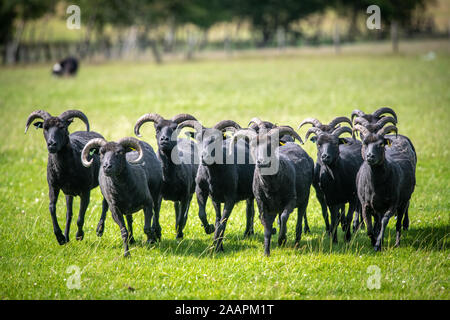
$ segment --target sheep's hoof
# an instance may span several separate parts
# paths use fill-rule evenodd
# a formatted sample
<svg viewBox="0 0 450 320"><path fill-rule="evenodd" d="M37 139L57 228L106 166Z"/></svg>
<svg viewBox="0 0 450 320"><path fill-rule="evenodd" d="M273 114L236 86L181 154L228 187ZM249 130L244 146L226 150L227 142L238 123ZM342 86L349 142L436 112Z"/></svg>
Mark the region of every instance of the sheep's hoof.
<svg viewBox="0 0 450 320"><path fill-rule="evenodd" d="M215 232L215 228L213 224L209 224L209 225L205 227L205 233L207 234L211 234Z"/></svg>
<svg viewBox="0 0 450 320"><path fill-rule="evenodd" d="M184 236L185 235L181 232L177 234L176 237L177 240L182 240Z"/></svg>
<svg viewBox="0 0 450 320"><path fill-rule="evenodd" d="M80 241L83 240L84 236L84 231L77 231L76 236L76 240Z"/></svg>
<svg viewBox="0 0 450 320"><path fill-rule="evenodd" d="M136 243L136 242L133 236L131 236L128 241L129 244L131 245Z"/></svg>
<svg viewBox="0 0 450 320"><path fill-rule="evenodd" d="M307 233L311 233L309 226L304 228L304 233L306 234Z"/></svg>
<svg viewBox="0 0 450 320"><path fill-rule="evenodd" d="M376 245L375 244L374 249L376 252L380 252L381 250L381 246L380 245Z"/></svg>
<svg viewBox="0 0 450 320"><path fill-rule="evenodd" d="M277 233L277 229L276 228L272 228L272 233L271 231L272 235L273 235Z"/></svg>
<svg viewBox="0 0 450 320"><path fill-rule="evenodd" d="M281 248L281 246L285 246L287 241L288 240L284 237L279 239L278 240L278 244Z"/></svg>
<svg viewBox="0 0 450 320"><path fill-rule="evenodd" d="M127 252L124 252L124 258L130 258L131 255L130 255L129 251L125 251Z"/></svg>
<svg viewBox="0 0 450 320"><path fill-rule="evenodd" d="M67 243L68 242L64 235L63 235L61 231L60 231L56 233L55 234L55 235L59 244L59 245L63 245Z"/></svg>
<svg viewBox="0 0 450 320"><path fill-rule="evenodd" d="M254 235L254 231L252 230L246 230L244 233L244 237L249 237L253 235Z"/></svg>

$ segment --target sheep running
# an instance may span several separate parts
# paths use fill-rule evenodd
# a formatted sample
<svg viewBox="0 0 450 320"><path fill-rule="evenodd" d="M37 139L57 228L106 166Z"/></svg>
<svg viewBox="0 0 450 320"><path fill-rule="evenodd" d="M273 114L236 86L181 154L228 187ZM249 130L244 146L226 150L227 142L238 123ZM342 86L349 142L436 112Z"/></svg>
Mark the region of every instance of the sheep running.
<svg viewBox="0 0 450 320"><path fill-rule="evenodd" d="M259 133L251 129L238 130L234 134L230 143L233 144L238 139L244 137L250 138L251 152L256 164L254 172L252 188L260 214L260 219L264 227L264 251L266 256L270 256L270 245L271 237L274 232L273 223L277 215L279 215L280 230L277 243L281 246L286 243L287 221L292 211L296 208L298 215L295 242L297 246L301 240L302 226L302 220L306 213L313 174L314 162L301 147L293 142L287 142L280 146L279 136L289 135L301 141L298 135L290 126L275 127L268 131L260 129ZM276 163L277 169L272 172L266 169L270 168Z"/></svg>
<svg viewBox="0 0 450 320"><path fill-rule="evenodd" d="M54 233L59 244L62 245L69 242L70 227L73 213L72 209L74 196L80 196L80 205L79 214L77 222L78 230L76 234L76 240L82 240L84 236L83 228L86 211L90 201L90 190L98 186L99 160L98 156L94 156L93 160L93 164L91 168L86 168L82 165L80 157L83 148L89 140L96 138L104 138L96 132L89 132L89 124L88 119L85 114L77 110L67 110L57 117L53 117L47 112L43 110L36 110L31 113L28 118L26 124L25 133L33 122L38 119L44 120L33 123L37 130L42 128L48 151L47 178L49 189L49 209L52 220ZM61 189L65 195L67 212L66 213L66 224L64 233L63 235L57 220L56 211L56 204ZM85 123L87 131L79 131L69 134L68 128L74 118L80 119ZM104 223L108 205L103 198L101 218L97 227L97 235L101 236L104 230Z"/></svg>
<svg viewBox="0 0 450 320"><path fill-rule="evenodd" d="M125 257L130 255L128 244L134 243L132 224L132 214L142 209L144 210L144 232L147 236L147 242L151 243L157 240L155 233L151 226L152 216L159 214L160 204L159 202L162 177L161 165L152 147L148 144L131 137L121 139L117 142L108 142L102 138L91 139L82 150L82 162L85 167L91 167L93 160L88 160L91 150L94 150L94 154L100 154L100 160L99 183L101 191L108 204L114 220L119 226L123 242ZM124 215L126 216L129 232L125 226Z"/></svg>
<svg viewBox="0 0 450 320"><path fill-rule="evenodd" d="M195 179L198 168L198 162L192 157L196 156L194 142L185 138L177 138L172 136L178 132L176 129L179 123L188 120L197 120L193 116L186 114L181 114L174 116L171 120L167 120L158 114L152 113L144 115L138 119L135 125L134 130L135 135L140 137L140 127L146 122L153 122L156 133L156 138L158 146L158 151L157 155L162 165L162 176L161 197L165 200L174 201L176 221L175 227L177 234L177 239L183 239L183 230L187 221L190 203L195 189ZM161 236L161 228L159 224L159 216L155 215L154 219L155 231L160 239Z"/></svg>

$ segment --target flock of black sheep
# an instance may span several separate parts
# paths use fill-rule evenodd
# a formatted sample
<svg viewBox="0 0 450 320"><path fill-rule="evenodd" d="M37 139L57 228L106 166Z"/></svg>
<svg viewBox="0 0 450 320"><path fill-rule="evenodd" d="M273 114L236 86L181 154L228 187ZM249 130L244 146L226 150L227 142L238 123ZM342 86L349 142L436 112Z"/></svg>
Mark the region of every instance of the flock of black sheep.
<svg viewBox="0 0 450 320"><path fill-rule="evenodd" d="M90 190L100 185L103 198L101 217L96 230L98 236L103 235L108 208L121 231L125 256L129 256L129 245L134 242L132 214L142 209L144 213L144 232L147 236L147 242L152 243L161 239L159 216L162 200L173 201L176 216L175 227L177 239L183 238L183 231L186 225L190 203L195 191L199 208L199 217L207 234L214 233L214 246L216 251L221 251L227 222L236 203L246 200L246 223L245 236L253 235L254 203L255 198L264 230L264 252L269 257L271 237L277 231L272 225L278 215L278 244L282 246L286 242L287 222L290 214L297 208L296 245L301 241L302 230L309 231L306 213L311 185L315 188L328 234L337 243L337 228L340 223L348 242L352 231L364 226L375 250L381 250L384 233L390 218L396 214L396 246L400 241L401 230L409 228L408 207L415 185L416 152L410 138L398 134L396 113L391 108L383 107L370 114L355 109L351 114L351 118L340 116L325 124L314 118L305 119L299 126L312 125L306 132L305 141L309 139L318 147L316 163L297 142L304 143L294 128L252 118L246 129L231 120L222 120L211 128L205 127L191 114L179 114L168 120L155 113L142 115L137 121L133 132L140 138L140 127L147 122L153 122L158 148L156 153L148 143L133 137L125 137L116 142L108 141L100 134L89 130L89 120L82 111L69 110L56 117L43 110L33 111L27 119L25 133L31 124L42 129L48 150L47 178L49 189L49 207L56 239L61 246L69 241L73 199L76 195L81 198L77 225L76 240L82 240L85 214L90 201ZM57 221L56 205L61 189L65 195L67 211L64 235ZM210 196L216 213L216 224L209 224L205 205ZM69 134L69 126L76 117L86 124L86 131L79 131ZM195 129L185 131L185 137L180 134L184 127ZM342 137L345 132L351 136Z"/></svg>

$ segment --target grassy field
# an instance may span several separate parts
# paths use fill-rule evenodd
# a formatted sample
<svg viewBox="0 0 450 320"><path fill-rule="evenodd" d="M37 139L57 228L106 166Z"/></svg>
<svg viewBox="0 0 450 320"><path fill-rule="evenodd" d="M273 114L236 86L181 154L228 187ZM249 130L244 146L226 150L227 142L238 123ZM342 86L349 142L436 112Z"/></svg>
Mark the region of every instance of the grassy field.
<svg viewBox="0 0 450 320"><path fill-rule="evenodd" d="M158 66L151 64L125 64L83 65L77 78L60 80L50 77L50 66L40 66L0 69L0 232L0 299L330 299L450 299L449 213L450 209L450 89L450 56L438 53L436 59L428 62L418 55L399 56L381 55L369 57L354 55L312 57L308 56L267 57L169 64ZM302 238L300 249L293 247L296 216L292 215L288 223L288 244L280 249L273 238L271 258L263 257L263 229L259 219L255 219L255 237L243 239L245 224L245 205L241 202L234 210L226 230L225 253L211 254L212 235L205 235L199 219L196 199L192 203L183 241L175 240L173 204L164 201L161 212L162 242L150 247L146 246L142 211L135 215L135 236L138 243L131 247L131 259L124 259L119 229L108 214L103 238L96 237L95 228L101 211L101 194L98 188L91 193L91 203L86 214L85 240L75 241L76 223L79 201L75 201L70 244L59 246L53 233L48 207L46 172L47 153L42 132L33 130L23 135L26 118L31 111L42 108L56 115L69 108L79 108L88 115L92 129L112 140L131 135L135 120L144 113L156 112L168 117L185 112L193 114L206 125L210 126L223 119L234 119L244 127L253 116L296 127L305 117L316 117L324 121L349 113L356 108L371 111L380 106L392 106L399 116L399 132L411 138L418 153L417 184L410 208L411 228L403 233L401 247L395 248L395 219L388 225L383 252L374 253L364 230L356 234L350 243L345 243L339 229L339 243L332 245L326 234L318 203L313 190L307 212L312 232ZM373 265L379 267L380 288L370 290L367 285L373 275L367 268ZM142 128L143 138L156 147L153 128L149 125ZM57 209L61 227L65 222L65 201L61 194ZM81 287L69 289L75 276L71 265L80 270ZM315 160L316 148L309 141L304 147ZM213 222L214 214L209 200L207 217ZM72 131L84 128L78 119L71 127Z"/></svg>

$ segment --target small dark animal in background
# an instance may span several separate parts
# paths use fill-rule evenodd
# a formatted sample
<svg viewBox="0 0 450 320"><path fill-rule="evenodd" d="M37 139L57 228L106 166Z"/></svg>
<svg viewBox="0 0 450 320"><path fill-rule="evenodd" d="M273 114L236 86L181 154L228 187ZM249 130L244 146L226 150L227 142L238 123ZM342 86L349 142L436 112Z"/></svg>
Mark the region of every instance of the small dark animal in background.
<svg viewBox="0 0 450 320"><path fill-rule="evenodd" d="M100 170L98 178L101 191L108 204L115 222L119 225L124 247L124 256L129 256L129 249L128 244L134 242L132 225L133 221L132 214L142 209L144 210L144 232L147 236L147 243L156 242L156 236L151 227L151 223L153 214L159 214L160 204L157 202L160 196L162 173L161 165L152 147L148 144L131 137L127 137L115 142L108 142L101 138L92 139L85 146L82 152L81 161L85 167L90 167L93 160L88 159L92 149L94 154L100 154ZM129 232L125 225L124 216L126 216Z"/></svg>
<svg viewBox="0 0 450 320"><path fill-rule="evenodd" d="M79 63L77 59L73 57L69 57L62 60L55 64L54 65L52 69L52 74L56 76L75 76L77 73L79 65Z"/></svg>
<svg viewBox="0 0 450 320"><path fill-rule="evenodd" d="M85 168L81 162L81 151L88 141L94 138L104 138L96 132L89 132L89 124L88 119L85 114L77 110L67 110L57 117L52 116L47 112L42 110L38 110L31 113L28 118L26 124L25 133L33 122L39 118L44 122L35 122L34 127L43 129L44 137L46 141L48 152L47 177L49 189L49 208L53 224L54 232L58 242L61 245L69 241L70 226L72 218L72 212L73 198L79 195L81 199L77 224L78 228L76 235L76 240L82 240L84 235L83 229L85 212L90 201L90 190L98 186L98 176L100 163L98 156L94 156L91 168ZM67 210L66 217L66 225L64 235L59 227L56 214L56 205L60 189L65 193ZM78 131L69 135L68 128L74 118L80 118L86 125L87 131ZM102 215L97 228L97 235L101 236L104 229L104 219L109 206L103 198Z"/></svg>

